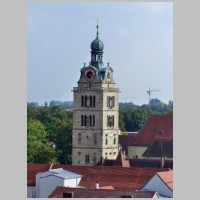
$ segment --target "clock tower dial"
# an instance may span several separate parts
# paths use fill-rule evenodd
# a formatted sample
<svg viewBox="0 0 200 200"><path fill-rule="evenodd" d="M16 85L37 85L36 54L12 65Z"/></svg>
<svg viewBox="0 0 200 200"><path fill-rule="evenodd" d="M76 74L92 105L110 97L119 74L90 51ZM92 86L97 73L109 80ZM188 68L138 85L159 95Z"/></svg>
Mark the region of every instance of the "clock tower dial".
<svg viewBox="0 0 200 200"><path fill-rule="evenodd" d="M94 80L96 76L96 73L94 69L90 68L88 70L87 68L84 74L86 80L89 81L89 82Z"/></svg>

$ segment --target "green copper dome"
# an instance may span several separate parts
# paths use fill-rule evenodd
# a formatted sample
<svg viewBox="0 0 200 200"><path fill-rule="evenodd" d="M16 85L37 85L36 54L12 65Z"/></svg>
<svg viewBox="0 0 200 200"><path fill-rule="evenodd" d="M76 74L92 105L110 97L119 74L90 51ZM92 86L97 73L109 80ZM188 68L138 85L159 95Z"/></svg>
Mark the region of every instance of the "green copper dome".
<svg viewBox="0 0 200 200"><path fill-rule="evenodd" d="M92 51L103 51L104 45L102 41L98 38L98 34L96 38L91 44L91 46L90 46Z"/></svg>
<svg viewBox="0 0 200 200"><path fill-rule="evenodd" d="M98 27L99 29L98 23L96 27L97 29L97 34L96 39L92 42L90 46L92 51L103 51L104 47L104 45L102 41L98 38Z"/></svg>

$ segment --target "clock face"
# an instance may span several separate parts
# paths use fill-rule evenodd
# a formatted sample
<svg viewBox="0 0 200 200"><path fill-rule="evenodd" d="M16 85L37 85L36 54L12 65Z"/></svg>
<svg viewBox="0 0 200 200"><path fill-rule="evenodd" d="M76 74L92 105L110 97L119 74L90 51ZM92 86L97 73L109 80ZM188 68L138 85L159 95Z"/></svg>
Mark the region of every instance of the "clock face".
<svg viewBox="0 0 200 200"><path fill-rule="evenodd" d="M106 79L107 81L111 81L112 76L112 72L113 71L110 70L106 71L106 75L105 73Z"/></svg>
<svg viewBox="0 0 200 200"><path fill-rule="evenodd" d="M96 75L94 70L92 69L87 69L85 72L85 79L88 81L93 81L95 79Z"/></svg>

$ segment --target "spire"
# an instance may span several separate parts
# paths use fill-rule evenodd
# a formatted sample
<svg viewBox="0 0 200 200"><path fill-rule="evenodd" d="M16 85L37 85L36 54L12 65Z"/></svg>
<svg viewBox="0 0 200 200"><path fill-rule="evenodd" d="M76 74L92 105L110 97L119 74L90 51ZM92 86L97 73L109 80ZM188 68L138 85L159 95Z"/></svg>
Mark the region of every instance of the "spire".
<svg viewBox="0 0 200 200"><path fill-rule="evenodd" d="M98 37L98 31L99 25L98 24L99 20L97 18L97 26L96 24L97 32L97 39Z"/></svg>
<svg viewBox="0 0 200 200"><path fill-rule="evenodd" d="M93 41L92 42L90 46L92 51L91 52L91 65L98 69L102 68L103 66L104 68L103 63L103 53L104 45L102 41L100 40L98 36L99 32L98 33L99 25L99 21L97 18L97 22L96 27L97 31L96 35L97 33L95 40Z"/></svg>

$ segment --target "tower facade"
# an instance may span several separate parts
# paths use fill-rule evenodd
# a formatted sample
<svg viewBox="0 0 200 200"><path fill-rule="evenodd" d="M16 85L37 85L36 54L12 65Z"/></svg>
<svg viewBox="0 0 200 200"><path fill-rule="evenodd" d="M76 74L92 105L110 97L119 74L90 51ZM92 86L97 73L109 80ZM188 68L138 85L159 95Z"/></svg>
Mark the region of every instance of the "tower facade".
<svg viewBox="0 0 200 200"><path fill-rule="evenodd" d="M115 87L115 83L113 79L113 68L108 65L104 67L103 60L103 55L104 43L99 39L98 24L97 27L97 34L95 40L91 44L91 60L89 65L84 64L80 71L81 73L78 82L78 87L73 87L74 99L73 122L73 135L72 158L72 165L94 165L104 159L116 159L118 152L119 114L118 109L118 97L119 89Z"/></svg>

